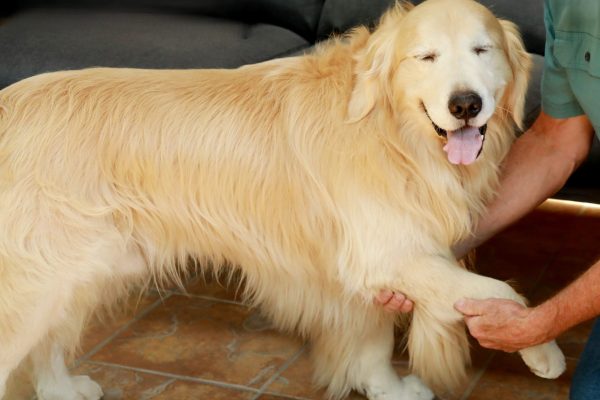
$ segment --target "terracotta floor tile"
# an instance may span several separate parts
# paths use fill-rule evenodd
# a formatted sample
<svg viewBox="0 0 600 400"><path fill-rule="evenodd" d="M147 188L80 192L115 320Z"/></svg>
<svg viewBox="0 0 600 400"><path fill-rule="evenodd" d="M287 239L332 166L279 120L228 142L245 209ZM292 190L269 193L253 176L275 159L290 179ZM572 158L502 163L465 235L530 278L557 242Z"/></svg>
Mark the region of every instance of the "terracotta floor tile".
<svg viewBox="0 0 600 400"><path fill-rule="evenodd" d="M242 282L239 274L233 274L230 279L226 274L222 274L218 277L215 277L209 273L201 274L194 278L186 285L185 290L187 294L223 300L238 302L243 303L243 282Z"/></svg>
<svg viewBox="0 0 600 400"><path fill-rule="evenodd" d="M557 342L565 355L578 360L586 344L593 325L596 320L591 320L572 328L558 337Z"/></svg>
<svg viewBox="0 0 600 400"><path fill-rule="evenodd" d="M116 311L119 313L112 317L102 315L92 318L82 335L79 355L84 355L110 336L116 331L134 318L139 313L143 311L160 298L155 292L149 292L142 296L132 295L120 311Z"/></svg>
<svg viewBox="0 0 600 400"><path fill-rule="evenodd" d="M568 399L568 391L572 374L576 364L573 360L567 359L568 371L556 380L549 380L537 377L530 372L520 358L515 354L498 353L467 399L472 400L562 400Z"/></svg>
<svg viewBox="0 0 600 400"><path fill-rule="evenodd" d="M8 381L5 396L5 400L29 400L34 396L34 392L29 370L32 368L27 364L12 373Z"/></svg>
<svg viewBox="0 0 600 400"><path fill-rule="evenodd" d="M140 400L195 400L200 399L223 400L250 400L256 396L256 392L238 390L193 382L182 381L168 377L164 377L146 373L90 363L83 363L72 373L89 376L102 386L104 393L103 400L129 400L133 399Z"/></svg>
<svg viewBox="0 0 600 400"><path fill-rule="evenodd" d="M153 400L198 400L202 399L211 400L250 400L256 397L257 393L255 392L243 391L234 389L184 381L175 381L169 385L159 394L151 398Z"/></svg>
<svg viewBox="0 0 600 400"><path fill-rule="evenodd" d="M325 389L320 389L315 387L312 379L313 367L307 350L277 378L266 390L269 395L280 396L289 396L302 399L319 400L327 398ZM365 397L355 392L353 392L343 400L365 400ZM394 365L399 375L407 375L407 367L404 365ZM263 396L259 399L263 400Z"/></svg>
<svg viewBox="0 0 600 400"><path fill-rule="evenodd" d="M313 368L309 358L308 353L304 353L277 378L265 391L272 396L288 396L296 398L315 400L326 399L325 389L316 389L313 385L312 376ZM477 369L470 369L468 373L469 377L465 384L453 394L449 393L439 395L439 400L451 400L460 399L464 391L469 385L472 379L476 374ZM393 364L398 376L402 377L410 374L407 357L396 354ZM356 392L352 392L345 400L363 400L367 398ZM260 399L265 399L268 397L261 397Z"/></svg>
<svg viewBox="0 0 600 400"><path fill-rule="evenodd" d="M282 335L273 330L257 313L242 306L211 301L199 298L176 295L167 300L163 306L159 307L134 324L91 359L194 377L255 387L260 387L282 364L299 351L301 344L299 340Z"/></svg>
<svg viewBox="0 0 600 400"><path fill-rule="evenodd" d="M102 400L109 400L150 399L152 395L157 394L164 390L173 380L169 378L117 368L105 366L95 365L88 363L83 363L71 372L75 375L87 375L103 387L104 396Z"/></svg>
<svg viewBox="0 0 600 400"><path fill-rule="evenodd" d="M325 397L325 390L315 388L312 378L313 368L307 350L302 355L281 374L266 390L269 393L280 395L286 395L311 399L320 399Z"/></svg>
<svg viewBox="0 0 600 400"><path fill-rule="evenodd" d="M437 395L439 400L457 400L461 399L464 393L472 384L473 380L477 378L485 368L495 352L481 347L474 339L470 338L471 366L467 368L467 375L466 379L458 388L451 392L438 392ZM408 353L403 347L397 346L392 358L393 363L400 377L410 374L409 363L409 357ZM397 339L395 343L400 343L399 337L401 336L401 332L397 331L396 334Z"/></svg>

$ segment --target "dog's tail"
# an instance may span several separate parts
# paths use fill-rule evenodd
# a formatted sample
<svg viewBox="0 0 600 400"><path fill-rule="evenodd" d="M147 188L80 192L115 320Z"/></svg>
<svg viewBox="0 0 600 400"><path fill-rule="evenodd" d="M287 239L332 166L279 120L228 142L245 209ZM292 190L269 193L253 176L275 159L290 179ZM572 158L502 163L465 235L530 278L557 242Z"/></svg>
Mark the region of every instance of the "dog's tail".
<svg viewBox="0 0 600 400"><path fill-rule="evenodd" d="M431 387L439 391L451 391L459 386L466 378L466 368L470 363L470 357L469 344L464 324L451 310L442 309L429 304L420 304L416 303L408 337L407 345L410 357L410 366L412 371Z"/></svg>

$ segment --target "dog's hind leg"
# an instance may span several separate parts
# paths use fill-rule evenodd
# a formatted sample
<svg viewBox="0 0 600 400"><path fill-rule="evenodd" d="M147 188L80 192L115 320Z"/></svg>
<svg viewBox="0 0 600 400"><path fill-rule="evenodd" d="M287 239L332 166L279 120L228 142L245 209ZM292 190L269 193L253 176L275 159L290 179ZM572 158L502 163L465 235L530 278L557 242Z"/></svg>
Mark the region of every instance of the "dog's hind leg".
<svg viewBox="0 0 600 400"><path fill-rule="evenodd" d="M30 354L35 365L34 374L38 381L35 385L40 399L83 400L99 399L101 395L98 387L86 378L79 377L69 378L64 363L62 348L54 346L43 347L46 341L57 340L64 346L76 347L81 328L90 310L105 296L120 292L121 285L106 286L114 275L114 264L121 260L126 247L120 241L120 236L105 225L92 232L65 232L70 224L55 225L52 232L43 231L33 237L38 240L28 240L25 250L12 243L0 243L0 249L5 250L0 259L0 378L11 373ZM64 237L58 236L63 228ZM101 293L104 288L109 294Z"/></svg>
<svg viewBox="0 0 600 400"><path fill-rule="evenodd" d="M6 389L6 383L8 378L9 372L10 371L4 370L5 371L0 370L0 399L3 399Z"/></svg>
<svg viewBox="0 0 600 400"><path fill-rule="evenodd" d="M392 316L385 314L369 305L354 304L351 306L345 305L340 315L345 315L343 325L330 330L326 330L312 340L312 352L315 368L315 373L318 383L328 386L328 394L334 398L345 395L347 390L351 388L363 393L371 400L430 400L435 396L417 377L411 375L401 379L393 369L391 361L394 344L394 320Z"/></svg>
<svg viewBox="0 0 600 400"><path fill-rule="evenodd" d="M3 387L10 373L28 356L31 351L44 337L53 323L62 317L61 312L63 308L62 296L59 292L59 287L50 287L39 291L29 286L29 292L25 293L22 289L18 291L10 291L7 286L9 279L6 279L1 286L6 290L0 290L0 333L0 393L5 390Z"/></svg>
<svg viewBox="0 0 600 400"><path fill-rule="evenodd" d="M48 339L38 345L32 352L32 357L35 387L36 393L39 400L98 400L104 395L101 387L87 376L71 376L66 366L65 359L65 350L59 342ZM106 261L115 264L115 275L116 282L134 280L146 271L146 263L136 246L130 244L125 252L115 257L114 261L110 259ZM69 325L82 326L79 322L73 321L73 316L84 317L76 312L69 312L71 319L61 323ZM85 287L78 290L83 291L103 290L98 287L89 288ZM121 293L114 289L108 291L117 298ZM74 297L81 299L81 295L75 294ZM76 328L77 335L80 329Z"/></svg>
<svg viewBox="0 0 600 400"><path fill-rule="evenodd" d="M43 344L38 346L32 353L32 357L35 386L36 393L39 400L97 400L103 397L103 393L99 385L86 376L70 376L69 372L66 366L64 356L64 349L57 343L53 343L49 345Z"/></svg>

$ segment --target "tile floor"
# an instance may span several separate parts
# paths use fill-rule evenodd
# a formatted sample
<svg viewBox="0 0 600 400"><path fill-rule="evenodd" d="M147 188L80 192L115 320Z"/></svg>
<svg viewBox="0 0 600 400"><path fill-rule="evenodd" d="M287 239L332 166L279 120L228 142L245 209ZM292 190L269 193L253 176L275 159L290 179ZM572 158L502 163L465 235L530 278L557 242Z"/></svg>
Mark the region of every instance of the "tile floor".
<svg viewBox="0 0 600 400"><path fill-rule="evenodd" d="M89 374L104 387L105 400L133 399L148 400L171 399L248 400L321 399L324 392L313 389L310 382L311 369L307 357L308 347L295 337L278 333L259 314L240 303L233 290L227 290L215 282L206 284L196 279L188 284L188 296L177 291L158 293L153 291L142 299L134 312L109 323L96 322L87 330L81 355L72 369L78 374ZM480 273L502 279L511 279L536 304L570 281L600 256L600 207L588 205L548 201L518 224L498 236L479 250L477 266ZM559 342L568 358L568 372L555 381L542 380L531 374L517 356L484 350L473 344L474 363L469 375L469 381L456 393L441 397L447 400L552 400L567 399L569 381L592 324L586 323L560 336ZM30 399L29 388L24 377L13 381L9 399ZM407 371L406 356L398 353L393 360L398 372L404 375ZM349 399L364 399L359 394L351 394Z"/></svg>

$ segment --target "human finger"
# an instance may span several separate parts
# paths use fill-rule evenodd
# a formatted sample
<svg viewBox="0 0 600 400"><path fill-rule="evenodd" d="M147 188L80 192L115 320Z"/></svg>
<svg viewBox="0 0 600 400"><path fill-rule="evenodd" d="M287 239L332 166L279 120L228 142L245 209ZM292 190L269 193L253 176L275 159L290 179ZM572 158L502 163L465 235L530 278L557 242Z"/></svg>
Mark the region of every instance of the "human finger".
<svg viewBox="0 0 600 400"><path fill-rule="evenodd" d="M485 308L485 304L483 300L479 300L463 298L454 303L454 307L455 309L466 316L477 316L482 315Z"/></svg>
<svg viewBox="0 0 600 400"><path fill-rule="evenodd" d="M381 289L374 299L375 303L381 305L385 305L391 300L394 295L394 294L391 290L387 289Z"/></svg>
<svg viewBox="0 0 600 400"><path fill-rule="evenodd" d="M412 302L406 298L405 294L399 293L394 293L389 302L385 306L385 310L392 312L410 312L412 309Z"/></svg>

